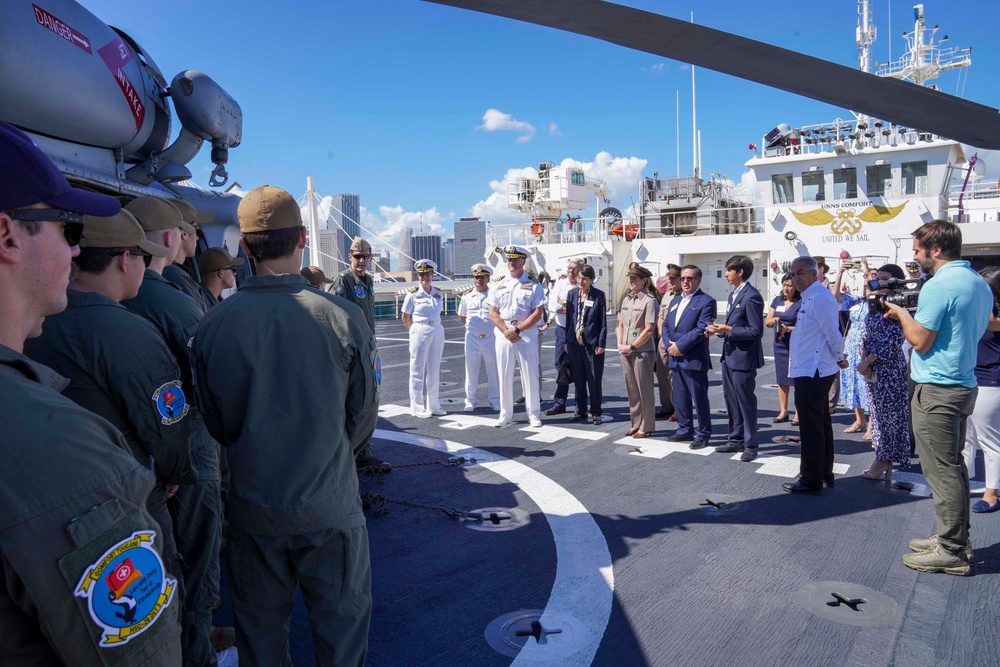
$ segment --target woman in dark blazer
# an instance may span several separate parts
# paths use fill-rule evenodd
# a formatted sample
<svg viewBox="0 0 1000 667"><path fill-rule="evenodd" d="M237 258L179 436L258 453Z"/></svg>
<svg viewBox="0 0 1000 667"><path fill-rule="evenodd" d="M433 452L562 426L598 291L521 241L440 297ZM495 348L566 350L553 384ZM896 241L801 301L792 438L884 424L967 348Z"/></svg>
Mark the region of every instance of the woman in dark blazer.
<svg viewBox="0 0 1000 667"><path fill-rule="evenodd" d="M588 390L590 402L589 409L595 425L601 424L602 384L607 333L606 324L606 298L604 292L591 286L596 275L593 267L586 265L580 270L579 285L570 290L567 296L565 334L566 346L571 372L575 386L576 409L571 421L586 421L588 410Z"/></svg>

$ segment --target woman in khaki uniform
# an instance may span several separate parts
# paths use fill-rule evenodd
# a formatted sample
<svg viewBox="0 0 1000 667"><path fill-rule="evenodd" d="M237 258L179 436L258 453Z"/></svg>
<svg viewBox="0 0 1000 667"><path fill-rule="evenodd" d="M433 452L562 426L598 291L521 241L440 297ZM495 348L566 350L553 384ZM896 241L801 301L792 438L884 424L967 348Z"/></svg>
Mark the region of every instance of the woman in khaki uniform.
<svg viewBox="0 0 1000 667"><path fill-rule="evenodd" d="M636 263L631 263L628 273L630 290L621 304L616 333L629 402L631 426L624 434L643 439L655 430L654 363L656 353L653 340L657 314L657 303L650 290L652 272Z"/></svg>

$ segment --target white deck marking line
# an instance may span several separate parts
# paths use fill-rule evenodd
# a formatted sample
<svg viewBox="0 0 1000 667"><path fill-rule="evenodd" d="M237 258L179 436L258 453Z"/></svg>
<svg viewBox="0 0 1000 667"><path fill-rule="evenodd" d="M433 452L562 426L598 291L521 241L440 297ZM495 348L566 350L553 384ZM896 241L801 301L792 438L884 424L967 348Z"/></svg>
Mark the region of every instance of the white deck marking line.
<svg viewBox="0 0 1000 667"><path fill-rule="evenodd" d="M609 436L610 434L598 431L590 430L583 428L571 428L547 425L543 423L543 427L527 427L518 429L520 431L533 434L523 439L530 441L551 444L567 438L594 441L600 440Z"/></svg>
<svg viewBox="0 0 1000 667"><path fill-rule="evenodd" d="M592 516L577 498L550 478L519 462L504 458L492 461L498 455L453 441L401 432L376 429L374 438L415 445L444 453L488 460L479 465L506 479L525 492L544 514L552 532L556 550L556 572L551 593L540 620L544 628L552 615L567 615L582 622L581 632L568 633L581 644L576 648L560 642L560 634L548 635L546 645L538 645L532 637L510 665L516 666L561 664L588 665L592 663L607 627L612 607L614 587L613 566L607 541ZM510 610L497 610L497 615Z"/></svg>
<svg viewBox="0 0 1000 667"><path fill-rule="evenodd" d="M652 441L645 439L637 439L629 436L616 440L615 444L639 447L639 451L629 452L629 455L655 459L662 459L674 453L692 454L702 456L707 456L714 452L710 447L697 450L691 450L686 442Z"/></svg>

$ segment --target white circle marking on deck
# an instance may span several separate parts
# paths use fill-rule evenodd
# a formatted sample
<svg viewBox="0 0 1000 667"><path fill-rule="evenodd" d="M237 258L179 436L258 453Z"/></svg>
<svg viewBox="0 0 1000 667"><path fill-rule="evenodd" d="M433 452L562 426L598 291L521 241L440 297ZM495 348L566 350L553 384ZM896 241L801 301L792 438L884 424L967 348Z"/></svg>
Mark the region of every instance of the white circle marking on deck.
<svg viewBox="0 0 1000 667"><path fill-rule="evenodd" d="M475 457L480 460L478 464L514 484L528 495L544 514L552 532L556 550L556 572L552 590L541 619L546 624L546 614L567 615L581 621L588 631L581 633L581 646L571 656L559 655L558 660L564 664L590 664L596 654L609 620L613 602L614 576L609 547L595 520L579 500L556 482L528 466L481 449L449 440L401 432L376 429L374 438L415 445L455 456ZM556 656L548 655L546 648L530 640L511 664L515 666L550 664Z"/></svg>

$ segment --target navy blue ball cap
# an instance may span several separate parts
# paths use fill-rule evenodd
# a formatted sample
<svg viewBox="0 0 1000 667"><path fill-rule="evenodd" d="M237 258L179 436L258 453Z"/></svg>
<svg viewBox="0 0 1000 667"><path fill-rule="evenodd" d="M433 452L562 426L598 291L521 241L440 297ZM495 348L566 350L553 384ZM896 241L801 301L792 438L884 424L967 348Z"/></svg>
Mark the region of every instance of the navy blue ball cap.
<svg viewBox="0 0 1000 667"><path fill-rule="evenodd" d="M122 209L119 201L112 197L79 189L72 187L53 162L38 148L24 132L5 122L0 121L0 211L9 211L41 203L75 213L104 217L115 216Z"/></svg>

